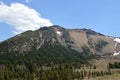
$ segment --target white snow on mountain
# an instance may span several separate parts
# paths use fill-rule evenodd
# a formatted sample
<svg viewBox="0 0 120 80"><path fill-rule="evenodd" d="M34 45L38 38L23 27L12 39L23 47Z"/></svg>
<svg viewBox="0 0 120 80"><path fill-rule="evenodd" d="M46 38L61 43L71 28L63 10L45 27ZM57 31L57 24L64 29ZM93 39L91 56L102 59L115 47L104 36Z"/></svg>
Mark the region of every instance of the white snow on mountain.
<svg viewBox="0 0 120 80"><path fill-rule="evenodd" d="M113 40L117 42L120 43L120 39L119 38L116 38Z"/></svg>
<svg viewBox="0 0 120 80"><path fill-rule="evenodd" d="M115 56L116 56L120 54L120 50L119 52L116 52L112 55Z"/></svg>
<svg viewBox="0 0 120 80"><path fill-rule="evenodd" d="M58 31L56 33L60 36L62 36L62 32Z"/></svg>
<svg viewBox="0 0 120 80"><path fill-rule="evenodd" d="M116 42L115 45L115 50L118 44L119 42L120 44L120 39L119 38L115 38L114 41ZM113 54L113 56L116 56L120 54L120 51L116 52L116 50Z"/></svg>

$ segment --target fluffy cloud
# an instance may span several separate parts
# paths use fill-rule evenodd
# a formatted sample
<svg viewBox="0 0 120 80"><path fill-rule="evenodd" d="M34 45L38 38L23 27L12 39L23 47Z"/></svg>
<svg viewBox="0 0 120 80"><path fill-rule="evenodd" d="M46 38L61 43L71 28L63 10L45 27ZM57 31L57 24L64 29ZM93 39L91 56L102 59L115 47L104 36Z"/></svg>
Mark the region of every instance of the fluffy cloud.
<svg viewBox="0 0 120 80"><path fill-rule="evenodd" d="M13 31L16 33L20 33L23 32L27 30L35 30L41 27L42 26L49 26L54 25L49 21L51 20L46 19L41 17L39 13L33 9L26 6L22 4L18 3L13 3L9 6L6 5L2 3L0 5L0 22L3 22L9 24L15 28L17 32Z"/></svg>

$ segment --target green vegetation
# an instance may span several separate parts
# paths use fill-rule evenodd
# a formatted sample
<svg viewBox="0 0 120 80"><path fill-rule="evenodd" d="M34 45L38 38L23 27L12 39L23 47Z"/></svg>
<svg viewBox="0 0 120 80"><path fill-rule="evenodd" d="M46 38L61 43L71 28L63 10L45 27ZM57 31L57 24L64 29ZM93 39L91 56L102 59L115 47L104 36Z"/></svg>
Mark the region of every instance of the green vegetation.
<svg viewBox="0 0 120 80"><path fill-rule="evenodd" d="M112 69L120 69L120 62L116 62L112 63L109 63L108 67Z"/></svg>
<svg viewBox="0 0 120 80"><path fill-rule="evenodd" d="M72 65L68 63L64 64L53 65L48 67L44 66L37 67L37 68L34 66L31 65L34 63L28 63L26 68L25 69L24 65L17 65L15 68L12 64L11 66L6 68L7 69L0 69L0 80L75 80L73 79L80 80L84 80L85 78L89 79L92 78L103 77L109 75L111 75L111 70L100 70L94 69L94 65L93 68L89 69L88 68L90 67L82 64L80 67L81 68L76 68Z"/></svg>
<svg viewBox="0 0 120 80"><path fill-rule="evenodd" d="M97 59L100 57L96 55L92 55L92 54L87 46L85 44L82 48L82 52L80 53L69 48L62 46L58 45L60 44L55 44L53 45L47 45L41 46L41 48L37 50L36 49L34 45L31 50L31 51L24 53L19 54L18 52L9 52L5 54L0 53L0 80L76 80L81 80L94 78L107 76L112 75L112 69L114 65L114 68L118 68L118 66L120 63L116 62L112 64L110 62L108 69L103 70L99 70L97 65L90 64L87 62L93 59Z"/></svg>
<svg viewBox="0 0 120 80"><path fill-rule="evenodd" d="M14 79L23 80L72 80L78 78L78 74L80 76L78 73L76 76L76 72L74 70L80 67L82 63L83 64L88 64L88 61L93 59L94 57L95 59L95 55L91 55L89 54L90 52L88 47L87 46L83 46L83 51L80 53L69 48L62 46L59 45L59 44L56 44L52 45L45 45L40 48L41 49L35 50L37 49L33 46L31 50L31 51L25 53L21 53L21 54L17 52L10 52L3 54L1 52L0 57L0 80L16 80Z"/></svg>
<svg viewBox="0 0 120 80"><path fill-rule="evenodd" d="M84 48L83 52L81 53L78 52L63 46L60 46L56 44L51 46L50 45L46 45L41 47L40 49L36 50L34 46L33 47L31 51L24 53L19 54L18 52L9 52L4 54L0 54L0 64L4 64L6 66L9 64L14 64L25 65L30 62L31 62L38 66L42 66L46 65L47 66L51 66L52 63L52 65L55 64L53 65L57 64L70 63L79 63L83 64L87 63L88 60L91 60L96 57L94 55L90 55L88 52L88 51L89 50Z"/></svg>

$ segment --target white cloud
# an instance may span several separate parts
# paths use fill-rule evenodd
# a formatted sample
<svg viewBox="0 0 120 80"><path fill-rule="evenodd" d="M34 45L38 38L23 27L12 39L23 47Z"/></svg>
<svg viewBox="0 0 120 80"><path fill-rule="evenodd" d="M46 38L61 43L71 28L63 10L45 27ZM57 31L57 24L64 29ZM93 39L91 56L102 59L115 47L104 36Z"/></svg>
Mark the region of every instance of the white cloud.
<svg viewBox="0 0 120 80"><path fill-rule="evenodd" d="M3 22L9 24L15 28L17 32L13 31L16 33L20 33L23 32L27 30L35 30L41 27L42 26L49 26L54 25L49 21L51 20L46 19L41 17L39 13L33 9L26 6L22 4L18 3L13 3L9 6L6 5L2 3L1 5L0 3L0 22Z"/></svg>

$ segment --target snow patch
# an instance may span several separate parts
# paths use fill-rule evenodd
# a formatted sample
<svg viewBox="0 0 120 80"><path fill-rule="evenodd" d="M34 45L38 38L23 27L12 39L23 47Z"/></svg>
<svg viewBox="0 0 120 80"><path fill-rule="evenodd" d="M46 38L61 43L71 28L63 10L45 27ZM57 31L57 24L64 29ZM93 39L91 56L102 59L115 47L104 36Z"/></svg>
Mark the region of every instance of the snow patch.
<svg viewBox="0 0 120 80"><path fill-rule="evenodd" d="M115 51L119 42L120 44L120 39L119 38L115 38L114 41L116 42L115 45ZM113 56L116 56L120 54L120 51L116 52L116 50L113 54Z"/></svg>
<svg viewBox="0 0 120 80"><path fill-rule="evenodd" d="M30 38L32 42L33 41L34 41L32 37Z"/></svg>
<svg viewBox="0 0 120 80"><path fill-rule="evenodd" d="M117 47L118 43L116 41L115 45L115 49Z"/></svg>
<svg viewBox="0 0 120 80"><path fill-rule="evenodd" d="M22 34L18 34L19 38L21 35Z"/></svg>
<svg viewBox="0 0 120 80"><path fill-rule="evenodd" d="M119 38L116 38L113 40L117 42L120 43L120 39Z"/></svg>
<svg viewBox="0 0 120 80"><path fill-rule="evenodd" d="M60 36L62 36L62 32L58 31L56 33Z"/></svg>
<svg viewBox="0 0 120 80"><path fill-rule="evenodd" d="M116 52L112 55L115 56L116 56L120 54L120 50L119 52Z"/></svg>

